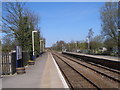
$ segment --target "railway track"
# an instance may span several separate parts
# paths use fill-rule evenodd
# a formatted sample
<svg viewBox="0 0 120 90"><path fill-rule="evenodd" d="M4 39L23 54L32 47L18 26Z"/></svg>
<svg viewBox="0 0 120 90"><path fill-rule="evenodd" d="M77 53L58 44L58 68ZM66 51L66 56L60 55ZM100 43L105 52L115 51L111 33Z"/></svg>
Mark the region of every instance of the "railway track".
<svg viewBox="0 0 120 90"><path fill-rule="evenodd" d="M87 62L79 61L76 59L74 59L70 57L60 54L52 53L56 61L60 68L66 79L66 80L71 88L95 88L99 89L104 88L119 88L120 83L120 79L119 78L120 73L119 71L109 70L107 67L107 70L104 66L104 68L99 66L88 63Z"/></svg>
<svg viewBox="0 0 120 90"><path fill-rule="evenodd" d="M120 71L111 69L104 66L99 65L91 62L86 62L80 59L77 59L69 57L65 55L61 55L64 57L75 62L84 66L92 70L96 71L96 72L101 74L109 78L114 80L115 81L119 82L120 84Z"/></svg>

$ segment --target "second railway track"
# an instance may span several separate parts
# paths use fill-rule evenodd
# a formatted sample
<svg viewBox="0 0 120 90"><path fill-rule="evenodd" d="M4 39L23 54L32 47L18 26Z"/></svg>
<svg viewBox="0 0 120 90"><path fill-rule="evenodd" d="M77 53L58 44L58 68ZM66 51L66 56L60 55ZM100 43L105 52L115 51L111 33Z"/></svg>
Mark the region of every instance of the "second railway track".
<svg viewBox="0 0 120 90"><path fill-rule="evenodd" d="M119 76L120 75L119 72L113 72L110 70L104 69L106 68L101 68L91 64L85 62L79 61L75 59L71 58L67 56L62 55L57 53L52 53L56 61L65 77L67 82L68 82L70 87L73 88L95 88L99 89L102 88L119 88L120 83Z"/></svg>
<svg viewBox="0 0 120 90"><path fill-rule="evenodd" d="M120 71L111 69L104 66L101 66L97 64L89 62L81 61L81 59L77 59L79 60L73 58L67 57L69 56L61 55L64 57L77 63L90 69L96 71L96 72L101 74L109 78L114 80L115 81L116 81L120 83Z"/></svg>

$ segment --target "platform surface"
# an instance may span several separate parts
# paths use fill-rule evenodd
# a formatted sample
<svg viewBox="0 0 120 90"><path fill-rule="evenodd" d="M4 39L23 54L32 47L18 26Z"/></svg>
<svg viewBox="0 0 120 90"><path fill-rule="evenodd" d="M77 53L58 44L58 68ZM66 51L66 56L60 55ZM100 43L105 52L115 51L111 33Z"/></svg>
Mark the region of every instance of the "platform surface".
<svg viewBox="0 0 120 90"><path fill-rule="evenodd" d="M18 75L16 74L12 76L3 77L2 82L2 88L66 88L65 83L63 81L65 80L61 80L64 78L61 79L60 74L59 76L58 68L56 68L56 66L52 56L50 53L44 53L43 55L38 58L37 59L35 63L35 65L29 66L26 68L26 73L21 75Z"/></svg>
<svg viewBox="0 0 120 90"><path fill-rule="evenodd" d="M70 52L66 52L64 53L69 53L79 55L87 56L92 57L105 59L109 60L116 61L120 62L120 58L118 57L111 56L99 55L92 55L80 53Z"/></svg>

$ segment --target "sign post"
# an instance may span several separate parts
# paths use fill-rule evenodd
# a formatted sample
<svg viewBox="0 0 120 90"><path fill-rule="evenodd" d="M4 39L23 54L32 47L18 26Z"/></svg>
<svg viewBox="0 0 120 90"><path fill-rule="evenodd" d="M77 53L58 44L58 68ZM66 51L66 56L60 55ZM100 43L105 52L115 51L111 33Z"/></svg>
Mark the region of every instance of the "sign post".
<svg viewBox="0 0 120 90"><path fill-rule="evenodd" d="M16 68L21 67L22 67L22 63L21 65L18 64L18 60L21 60L22 58L22 50L20 46L16 46Z"/></svg>
<svg viewBox="0 0 120 90"><path fill-rule="evenodd" d="M120 57L120 14L118 14L118 57ZM120 13L120 0L118 3L118 13Z"/></svg>
<svg viewBox="0 0 120 90"><path fill-rule="evenodd" d="M21 74L25 73L25 68L23 66L22 58L23 60L22 55L22 50L21 46L16 46L16 68L17 74Z"/></svg>

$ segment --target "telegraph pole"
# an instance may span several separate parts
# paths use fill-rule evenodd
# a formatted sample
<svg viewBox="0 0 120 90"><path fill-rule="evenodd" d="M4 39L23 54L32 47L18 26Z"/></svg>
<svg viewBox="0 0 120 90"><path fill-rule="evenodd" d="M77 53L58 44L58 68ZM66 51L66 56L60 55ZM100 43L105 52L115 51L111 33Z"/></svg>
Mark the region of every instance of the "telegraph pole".
<svg viewBox="0 0 120 90"><path fill-rule="evenodd" d="M120 57L120 26L118 29L118 57Z"/></svg>
<svg viewBox="0 0 120 90"><path fill-rule="evenodd" d="M62 45L62 53L63 51L63 43Z"/></svg>
<svg viewBox="0 0 120 90"><path fill-rule="evenodd" d="M87 37L88 49L88 54L90 51L90 39Z"/></svg>
<svg viewBox="0 0 120 90"><path fill-rule="evenodd" d="M46 50L44 50L45 46L45 42L44 41L46 40L41 39L40 42L40 53L42 53Z"/></svg>
<svg viewBox="0 0 120 90"><path fill-rule="evenodd" d="M77 51L77 40L76 42L76 53Z"/></svg>
<svg viewBox="0 0 120 90"><path fill-rule="evenodd" d="M120 13L119 15L120 11L120 0L118 3L118 57L120 57Z"/></svg>

